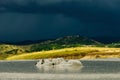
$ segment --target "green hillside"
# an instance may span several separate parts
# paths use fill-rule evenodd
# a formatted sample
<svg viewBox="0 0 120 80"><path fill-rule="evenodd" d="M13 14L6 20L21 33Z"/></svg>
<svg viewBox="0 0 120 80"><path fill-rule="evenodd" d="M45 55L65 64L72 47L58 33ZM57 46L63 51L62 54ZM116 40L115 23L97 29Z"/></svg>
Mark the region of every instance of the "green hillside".
<svg viewBox="0 0 120 80"><path fill-rule="evenodd" d="M95 46L102 45L102 44L94 40L79 36L68 36L66 37L58 38L54 40L49 40L42 42L34 44L26 45L14 45L4 44L0 44L0 53L13 54L21 53L26 52L32 52L36 51L34 52L39 51L48 50L57 49L66 48L73 47L88 46Z"/></svg>
<svg viewBox="0 0 120 80"><path fill-rule="evenodd" d="M38 52L43 51L55 50L67 48L71 48L82 47L101 47L106 48L104 47L116 48L120 48L120 43L104 44L103 44L99 42L85 37L77 36L65 36L67 37L63 37L52 40L49 40L33 44L25 45L14 45L4 44L0 44L0 59L4 59L8 57L15 56L13 55L18 55L26 53Z"/></svg>
<svg viewBox="0 0 120 80"><path fill-rule="evenodd" d="M53 40L49 40L41 42L35 44L25 45L14 45L4 44L0 44L0 59L3 59L9 56L18 55L18 54L27 53L41 51L45 51L57 49L67 48L74 47L89 46L97 46L102 44L94 40L79 36L65 36L67 37L58 38Z"/></svg>
<svg viewBox="0 0 120 80"><path fill-rule="evenodd" d="M107 45L108 47L119 48L120 48L120 42L116 43L112 43Z"/></svg>
<svg viewBox="0 0 120 80"><path fill-rule="evenodd" d="M86 38L87 37L75 36L66 36L68 37L64 37L58 38L54 40L50 40L42 42L37 44L33 44L31 47L31 51L30 52L38 51L47 50L59 49L64 48L74 47L87 46L101 46L102 44L94 40Z"/></svg>

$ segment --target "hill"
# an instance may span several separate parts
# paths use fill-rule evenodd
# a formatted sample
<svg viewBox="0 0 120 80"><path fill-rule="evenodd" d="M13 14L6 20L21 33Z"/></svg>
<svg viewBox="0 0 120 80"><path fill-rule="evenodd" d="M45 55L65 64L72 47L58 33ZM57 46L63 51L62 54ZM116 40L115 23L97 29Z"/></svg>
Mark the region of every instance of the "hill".
<svg viewBox="0 0 120 80"><path fill-rule="evenodd" d="M116 42L118 43L112 43L107 45L108 47L119 48L120 48L120 42Z"/></svg>
<svg viewBox="0 0 120 80"><path fill-rule="evenodd" d="M101 43L91 39L85 37L77 36L68 36L64 37L58 38L54 40L50 40L35 44L31 45L31 51L30 52L38 51L47 50L57 49L66 48L73 47L88 46L98 46L103 45Z"/></svg>
<svg viewBox="0 0 120 80"><path fill-rule="evenodd" d="M101 46L102 44L96 41L85 37L77 36L65 36L67 37L63 37L52 40L48 40L41 42L42 41L33 44L23 45L4 44L0 44L0 59L3 59L9 56L17 55L19 54L28 53L40 51L45 51L59 49L66 48L75 47L90 46Z"/></svg>
<svg viewBox="0 0 120 80"><path fill-rule="evenodd" d="M4 44L0 44L0 59L3 59L9 56L10 56L22 53L26 52L24 47L20 46L12 45ZM27 49L27 48L26 47L26 49Z"/></svg>
<svg viewBox="0 0 120 80"><path fill-rule="evenodd" d="M107 44L103 44L95 40L80 36L65 36L67 37L63 37L55 39L48 40L39 42L26 45L5 44L0 44L0 59L2 60L6 60L27 59L31 59L48 58L53 58L62 57L68 59L83 59L100 58L119 58L120 52L120 42L116 43Z"/></svg>

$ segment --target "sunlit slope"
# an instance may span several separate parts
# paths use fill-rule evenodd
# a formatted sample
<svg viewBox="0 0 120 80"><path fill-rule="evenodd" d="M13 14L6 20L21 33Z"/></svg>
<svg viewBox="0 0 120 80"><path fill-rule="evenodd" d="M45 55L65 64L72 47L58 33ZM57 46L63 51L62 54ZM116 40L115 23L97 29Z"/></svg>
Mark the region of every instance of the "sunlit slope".
<svg viewBox="0 0 120 80"><path fill-rule="evenodd" d="M2 60L9 56L20 54L27 52L30 50L30 46L22 46L14 45L4 44L0 44L0 59L2 59Z"/></svg>
<svg viewBox="0 0 120 80"><path fill-rule="evenodd" d="M77 47L75 48L68 48L56 50L44 51L29 53L25 53L20 55L12 56L5 59L8 60L20 60L33 59L37 59L52 58L56 58L61 57L67 59L89 59L104 58L119 58L120 56L120 49L118 48L110 48L94 47Z"/></svg>
<svg viewBox="0 0 120 80"><path fill-rule="evenodd" d="M95 46L102 45L102 44L94 40L86 38L87 37L75 36L65 36L67 37L63 37L52 40L47 40L42 42L34 43L36 44L22 45L14 45L4 44L0 44L0 53L6 53L11 54L9 53L13 54L27 52L33 52L47 50L59 49L73 47L88 46Z"/></svg>
<svg viewBox="0 0 120 80"><path fill-rule="evenodd" d="M42 56L35 57L37 56L30 57L30 59L47 58L61 57L70 58L80 58L80 59L84 57L82 56L86 54L91 53L91 52L92 51L87 48L91 48L90 49L93 47L93 49L91 50L93 50L96 51L96 47L97 48L97 54L98 54L99 53L108 55L106 54L109 52L101 51L99 52L98 48L101 47L104 49L108 49L108 51L115 48L115 50L116 51L116 48L118 51L120 47L120 43L119 42L117 43L107 44L103 44L99 42L92 39L86 38L87 37L82 37L78 35L74 36L68 36L55 39L51 40L41 41L43 42L38 42L33 44L25 45L17 45L13 44L15 45L4 44L0 44L0 60L4 60L8 57L10 57L16 55L24 54L28 54L28 53L32 55L32 53L36 53L36 54L38 53L45 52L45 54L47 54L50 52L48 51L53 51L53 53L49 54L51 56L46 57L46 55L41 54L37 54L40 55L44 55L41 57ZM59 57L56 52L54 54L54 51L56 51L60 50L63 49L63 51L64 52L60 52ZM77 48L77 47L86 48L82 50L81 49L79 50L73 50ZM108 54L112 54L115 53L119 54L119 52L117 52L111 51L112 52ZM91 55L93 54L94 56L91 57L97 56L95 57L99 57L98 55L95 55L95 52L93 53L93 51ZM72 51L66 50L68 51L64 51L65 50L69 48L69 49L73 49ZM107 47L111 47L112 48L107 48ZM46 51L47 51L49 52L46 53ZM89 50L85 51L87 50L85 49L87 49ZM69 55L68 53L69 51ZM118 58L118 55L117 56Z"/></svg>
<svg viewBox="0 0 120 80"><path fill-rule="evenodd" d="M60 49L74 47L89 46L98 46L102 44L94 40L86 38L87 37L75 36L65 36L67 37L63 37L51 40L47 40L42 42L38 42L33 44L25 45L17 45L13 44L15 45L5 44L0 44L0 59L4 60L5 58L10 56L17 55L25 53L30 53L40 51L46 51Z"/></svg>

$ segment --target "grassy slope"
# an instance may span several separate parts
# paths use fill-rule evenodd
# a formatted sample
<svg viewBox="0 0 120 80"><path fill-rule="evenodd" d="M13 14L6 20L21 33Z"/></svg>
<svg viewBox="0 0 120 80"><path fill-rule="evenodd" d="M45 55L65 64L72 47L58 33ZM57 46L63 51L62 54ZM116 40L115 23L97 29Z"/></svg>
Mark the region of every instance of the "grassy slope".
<svg viewBox="0 0 120 80"><path fill-rule="evenodd" d="M74 48L66 48L57 50L43 51L30 53L26 53L19 55L17 55L6 58L6 60L21 60L26 59L24 60L29 59L34 59L49 58L53 58L62 57L68 59L89 59L104 58L119 58L120 56L120 48L110 48L94 47L78 47Z"/></svg>
<svg viewBox="0 0 120 80"><path fill-rule="evenodd" d="M25 46L21 46L13 45L4 44L0 44L0 60L2 60L9 56L11 56L21 54L25 52L28 52L26 51L30 49L30 46L29 45Z"/></svg>
<svg viewBox="0 0 120 80"><path fill-rule="evenodd" d="M107 45L109 47L120 48L120 42L116 43L112 43Z"/></svg>
<svg viewBox="0 0 120 80"><path fill-rule="evenodd" d="M40 43L36 43L36 44L30 44L30 45L21 45L21 46L18 46L18 45L6 45L6 44L2 44L0 45L0 60L5 60L7 57L11 57L16 55L21 55L21 56L18 56L21 59L55 58L55 57L64 57L64 58L78 58L81 59L81 58L88 58L88 55L89 55L89 58L96 57L98 58L98 57L101 57L101 54L108 55L108 54L112 54L112 55L115 54L114 57L117 54L117 57L118 57L119 52L115 52L116 50L119 50L119 48L115 48L115 50L113 50L114 48L105 48L105 46L107 47L120 47L120 44L117 43L114 43L114 44L108 44L108 45L105 45L101 43L91 39L89 39L85 37L81 37L81 36L66 36L66 37L58 38L54 40L48 40L48 41L40 42ZM99 48L100 46L104 48ZM91 46L91 47L87 47L87 46ZM102 50L105 49L106 51ZM23 56L22 58L21 56ZM23 54L23 55L20 54ZM78 47L80 47L78 48ZM99 47L97 48L97 47ZM56 52L56 51L58 51ZM109 51L107 52L107 51ZM98 54L100 54L98 55ZM94 46L94 47L93 47ZM95 46L96 46L96 47ZM74 47L74 48L73 48ZM87 47L87 48L86 48ZM85 48L85 49L84 49ZM91 49L92 49L92 50ZM107 50L106 50L107 49ZM111 50L112 50L112 51ZM51 53L51 54L50 54ZM86 55L87 55L87 56ZM92 56L93 55L93 56ZM103 57L103 56L102 56ZM105 56L104 56L105 57ZM107 56L106 57L107 57ZM109 57L110 57L110 56ZM112 56L111 57L112 57Z"/></svg>
<svg viewBox="0 0 120 80"><path fill-rule="evenodd" d="M87 45L92 46L102 46L104 45L96 41L85 37L77 36L65 36L67 37L58 38L54 40L50 40L46 41L36 44L31 45L31 52L38 51L46 50L45 51L47 50L58 49L66 48L75 47L87 46L85 45L89 46Z"/></svg>
<svg viewBox="0 0 120 80"><path fill-rule="evenodd" d="M90 45L97 46L102 44L98 42L91 39L85 38L86 37L76 36L65 36L67 37L58 38L53 40L49 40L42 42L34 44L27 45L23 45L19 46L20 45L14 45L0 44L0 59L2 59L2 60L6 58L14 55L18 55L24 53L30 53L40 51L47 51L51 50L67 48L74 47L78 47L87 45L88 47L88 45L92 46Z"/></svg>

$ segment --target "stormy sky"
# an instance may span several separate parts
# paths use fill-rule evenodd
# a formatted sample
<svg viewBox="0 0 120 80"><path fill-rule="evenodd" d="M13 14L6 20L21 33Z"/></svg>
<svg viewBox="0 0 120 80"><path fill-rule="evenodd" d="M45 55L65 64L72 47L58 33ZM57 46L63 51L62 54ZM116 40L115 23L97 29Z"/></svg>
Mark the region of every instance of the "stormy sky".
<svg viewBox="0 0 120 80"><path fill-rule="evenodd" d="M10 41L33 40L48 39L53 38L70 35L78 35L91 37L94 36L111 36L120 37L120 0L0 0L0 40Z"/></svg>

